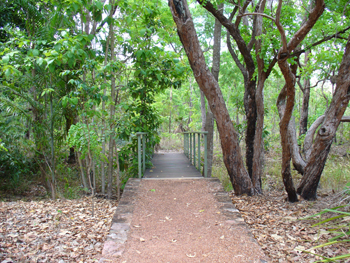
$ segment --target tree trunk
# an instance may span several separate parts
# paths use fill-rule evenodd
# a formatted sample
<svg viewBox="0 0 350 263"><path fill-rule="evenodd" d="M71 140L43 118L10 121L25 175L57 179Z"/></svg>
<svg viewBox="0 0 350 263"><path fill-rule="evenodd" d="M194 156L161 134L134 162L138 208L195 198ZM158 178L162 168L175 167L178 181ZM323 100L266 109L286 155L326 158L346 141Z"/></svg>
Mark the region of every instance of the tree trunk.
<svg viewBox="0 0 350 263"><path fill-rule="evenodd" d="M169 0L169 4L174 20L177 25L178 33L187 55L196 80L200 88L204 93L208 101L209 106L215 117L220 135L221 145L223 152L224 162L231 180L236 195L248 194L249 196L254 194L253 186L244 165L243 160L238 142L238 138L224 101L220 88L217 82L207 66L198 39L186 0Z"/></svg>
<svg viewBox="0 0 350 263"><path fill-rule="evenodd" d="M298 191L303 198L307 200L312 200L316 199L316 192L318 184L332 144L335 134L349 102L350 96L350 36L349 36L342 62L340 65L337 83L333 98L331 103L325 114L325 117L322 125L317 134L310 157L305 169L305 173L298 187Z"/></svg>
<svg viewBox="0 0 350 263"><path fill-rule="evenodd" d="M115 101L116 91L115 80L115 76L114 72L112 72L111 81L111 94L110 115L110 119L111 121L110 128L109 151L108 161L109 161L108 167L107 190L107 195L108 199L112 199L112 193L113 173L113 163L114 155L113 151L114 147L114 139L115 127L113 119L115 114ZM109 28L110 39L111 57L111 61L115 61L115 53L114 46L115 48L114 37L114 21L113 19L110 23ZM114 3L115 2L113 0L110 1L111 7ZM110 12L110 16L112 19L112 9Z"/></svg>
<svg viewBox="0 0 350 263"><path fill-rule="evenodd" d="M206 105L205 96L202 90L200 90L201 109L201 116L202 126L201 131L205 131L206 130L205 126L206 128Z"/></svg>
<svg viewBox="0 0 350 263"><path fill-rule="evenodd" d="M189 126L191 122L192 110L193 105L192 102L192 97L193 89L191 81L192 81L190 77L189 82L190 87L189 102L189 116L187 124L188 130L190 130Z"/></svg>
<svg viewBox="0 0 350 263"><path fill-rule="evenodd" d="M106 150L106 141L105 137L106 123L104 114L102 116L102 129L101 133L102 145L102 155L105 156ZM106 163L102 159L101 164L101 177L102 193L104 196L105 192L105 169ZM102 111L104 112L105 110L105 103L103 99L102 101ZM106 89L104 89L104 96L106 96Z"/></svg>
<svg viewBox="0 0 350 263"><path fill-rule="evenodd" d="M266 80L266 75L264 69L265 67L263 58L260 56L261 50L261 39L257 39L255 44L256 48L256 53L258 69L258 82L257 86L255 99L256 107L256 126L254 138L253 151L253 158L252 171L251 176L253 185L256 192L262 194L262 189L261 179L263 172L263 145L264 145L262 136L263 132L264 124L264 96L263 92L264 84ZM259 37L262 33L262 26L263 20L262 16L257 16L255 21L256 25L256 36ZM265 8L266 0L263 0L260 5L259 9L259 13L263 13Z"/></svg>
<svg viewBox="0 0 350 263"><path fill-rule="evenodd" d="M299 131L299 136L305 134L307 130L308 118L309 101L310 95L310 79L307 75L306 77L303 84L303 99L302 106L300 114ZM305 54L305 67L307 64L308 60L308 56L310 53L310 51L306 51Z"/></svg>
<svg viewBox="0 0 350 263"><path fill-rule="evenodd" d="M208 132L207 137L207 177L211 177L212 175L213 154L214 140L214 118L213 114L210 109L209 107L206 115L206 119L205 130Z"/></svg>
<svg viewBox="0 0 350 263"><path fill-rule="evenodd" d="M255 64L251 52L252 43L255 41L255 26L253 26L252 38L248 45L246 43L239 31L238 26L239 22L232 23L232 16L228 19L224 16L222 10L216 9L210 1L196 0L207 10L214 15L227 30L228 34L227 41L227 45L231 55L237 65L242 73L244 80L245 91L244 98L244 106L246 115L247 125L245 141L246 141L246 164L250 177L252 177L253 171L254 143L256 124L257 117L256 108L256 101L255 97L256 89ZM240 61L233 49L230 40L230 35L234 39L239 50L244 60L244 66ZM246 3L250 3L247 0ZM245 10L239 10L243 12ZM273 63L276 63L275 59Z"/></svg>
<svg viewBox="0 0 350 263"><path fill-rule="evenodd" d="M214 33L213 58L211 71L217 83L219 79L220 65L220 60L221 54L220 56L221 44L221 36L222 26L220 22L215 18ZM212 176L213 150L214 144L214 118L213 114L208 106L206 117L206 131L208 132L207 139L207 176L210 177ZM219 4L218 7L219 10L222 10L224 6L223 4Z"/></svg>
<svg viewBox="0 0 350 263"><path fill-rule="evenodd" d="M349 37L340 67L338 75L339 77L336 85L336 89L329 108L327 109L323 123L319 130L315 140L309 160L305 169L305 173L298 187L298 191L305 200L312 200L316 199L316 190L330 150L332 142L339 124L349 102L350 96L350 35Z"/></svg>
<svg viewBox="0 0 350 263"><path fill-rule="evenodd" d="M52 199L55 200L56 198L56 189L55 170L55 158L54 139L54 113L53 106L52 91L50 94L50 137L51 157L51 191ZM50 83L51 85L51 80Z"/></svg>
<svg viewBox="0 0 350 263"><path fill-rule="evenodd" d="M81 156L79 152L76 152L78 161L79 163L79 165L81 173L81 177L83 185L84 188L88 189L88 185L85 174L84 169L83 162L82 164Z"/></svg>
<svg viewBox="0 0 350 263"><path fill-rule="evenodd" d="M290 67L287 61L289 54L297 48L300 43L307 35L323 12L325 4L323 0L316 0L314 9L309 13L309 17L301 26L288 43L284 29L280 22L281 11L282 7L282 0L279 0L277 9L275 22L281 36L282 46L278 53L278 64L285 80L285 85L280 94L278 102L280 102L280 96L284 96L286 99L285 108L280 123L280 130L282 150L282 176L286 191L287 191L289 201L294 202L298 201L291 174L290 162L291 160L291 147L290 142L288 139L288 130L289 124L292 114L295 101L295 84L296 80L295 75L297 65L293 65Z"/></svg>
<svg viewBox="0 0 350 263"><path fill-rule="evenodd" d="M300 174L304 174L304 170L306 165L306 163L301 156L299 149L298 143L297 141L295 123L295 118L291 116L291 120L289 121L288 130L288 139L291 149L291 154L292 162L294 167ZM285 110L286 104L286 97L287 95L285 87L284 87L282 91L280 93L277 102L277 106L280 119L282 119L283 114ZM297 68L296 64L292 67L292 72L293 70L296 74L296 68Z"/></svg>
<svg viewBox="0 0 350 263"><path fill-rule="evenodd" d="M169 100L170 104L169 109L170 109L169 120L169 133L171 133L171 123L172 119L171 121L172 115L172 87L171 85L170 91L170 95Z"/></svg>

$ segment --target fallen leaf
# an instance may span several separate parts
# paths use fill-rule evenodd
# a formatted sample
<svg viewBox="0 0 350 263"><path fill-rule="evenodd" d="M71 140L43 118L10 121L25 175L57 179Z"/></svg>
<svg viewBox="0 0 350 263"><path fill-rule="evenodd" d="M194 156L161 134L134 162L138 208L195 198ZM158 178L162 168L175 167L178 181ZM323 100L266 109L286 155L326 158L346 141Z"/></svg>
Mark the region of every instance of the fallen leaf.
<svg viewBox="0 0 350 263"><path fill-rule="evenodd" d="M188 254L186 254L186 256L192 258L196 257L196 253L195 251L194 255Z"/></svg>

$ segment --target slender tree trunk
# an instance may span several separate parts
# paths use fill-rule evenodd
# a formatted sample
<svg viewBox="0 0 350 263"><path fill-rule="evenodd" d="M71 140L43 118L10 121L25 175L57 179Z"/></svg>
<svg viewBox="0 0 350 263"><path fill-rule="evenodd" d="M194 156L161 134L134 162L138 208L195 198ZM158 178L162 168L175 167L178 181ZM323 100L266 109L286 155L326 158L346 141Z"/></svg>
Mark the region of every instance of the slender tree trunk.
<svg viewBox="0 0 350 263"><path fill-rule="evenodd" d="M50 134L51 158L51 175L52 173L51 180L51 189L52 199L55 200L56 198L56 189L55 170L55 158L54 139L54 113L53 106L52 91L50 94Z"/></svg>
<svg viewBox="0 0 350 263"><path fill-rule="evenodd" d="M298 187L298 191L305 200L312 200L316 199L316 193L320 178L323 170L337 129L349 102L350 96L350 35L349 37L340 67L337 80L336 89L329 108L327 109L323 123L320 128L316 137L314 145L313 145L311 154L305 169L305 173Z"/></svg>
<svg viewBox="0 0 350 263"><path fill-rule="evenodd" d="M117 167L116 172L116 177L117 193L117 199L119 202L120 198L120 173L119 160L119 156L117 146L115 143L116 160Z"/></svg>
<svg viewBox="0 0 350 263"><path fill-rule="evenodd" d="M105 156L106 152L106 139L105 137L106 123L104 114L103 113L102 120L102 129L101 133L102 145L102 155ZM102 192L103 196L105 193L105 168L106 164L105 161L101 161L101 176ZM102 104L102 111L105 112L105 102L103 99ZM104 96L106 96L106 89L104 89Z"/></svg>
<svg viewBox="0 0 350 263"><path fill-rule="evenodd" d="M200 90L201 109L201 114L202 126L201 131L205 131L206 130L205 125L206 127L206 103L205 96L202 90Z"/></svg>
<svg viewBox="0 0 350 263"><path fill-rule="evenodd" d="M76 152L78 161L79 163L79 165L81 173L81 178L83 185L84 188L88 189L88 185L85 174L84 169L83 163L81 159L81 156L79 152Z"/></svg>
<svg viewBox="0 0 350 263"><path fill-rule="evenodd" d="M210 177L212 176L213 150L214 146L214 116L209 106L208 108L206 118L206 131L208 131L207 140L207 176ZM220 56L221 44L221 36L222 26L218 19L215 19L214 32L213 58L212 67L211 71L214 77L217 82L219 81L220 64L220 60L221 54ZM224 4L219 4L218 7L219 10L223 10Z"/></svg>
<svg viewBox="0 0 350 263"><path fill-rule="evenodd" d="M169 110L170 108L169 121L169 133L171 133L171 123L172 119L171 121L172 117L172 87L171 85L170 92L169 101L170 105Z"/></svg>
<svg viewBox="0 0 350 263"><path fill-rule="evenodd" d="M258 82L257 86L255 99L256 107L256 114L257 116L255 133L254 140L253 159L253 163L251 177L254 188L257 193L262 193L262 186L261 179L263 172L263 149L264 151L263 145L264 145L263 141L264 115L264 93L263 95L264 84L266 80L266 75L264 69L265 68L264 61L262 57L260 57L261 49L261 39L258 39L255 44L256 48L256 52L258 69ZM262 24L263 20L262 16L257 16L256 21L256 36L259 37L262 33ZM259 10L260 13L263 13L265 8L266 0L263 0L260 5Z"/></svg>
<svg viewBox="0 0 350 263"><path fill-rule="evenodd" d="M193 107L192 100L192 96L193 92L192 81L190 77L189 82L190 87L189 102L189 108L190 108L189 112L189 116L187 125L189 130L190 130L189 128L190 122L191 124L192 108Z"/></svg>
<svg viewBox="0 0 350 263"><path fill-rule="evenodd" d="M231 180L236 195L246 194L251 196L255 193L249 176L244 166L243 160L238 142L237 134L234 128L227 109L218 83L208 68L205 61L188 7L186 0L169 0L169 4L174 20L177 25L178 33L187 55L196 80L200 88L204 93L208 101L209 106L215 117L220 134L221 143L223 154L224 162Z"/></svg>
<svg viewBox="0 0 350 263"><path fill-rule="evenodd" d="M238 28L239 20L238 18L235 23L232 23L233 15L229 19L225 17L222 11L218 9L209 1L197 0L202 6L215 16L226 29L228 33L227 44L230 53L243 75L245 88L244 101L244 106L246 114L247 125L245 141L246 141L246 164L250 177L252 177L254 150L254 144L256 124L257 117L256 108L255 92L256 91L255 63L251 53L251 49L255 41L255 23L253 23L252 38L248 45L245 40L244 40ZM242 56L244 61L244 65L242 64L231 45L230 36L235 40L238 49ZM244 12L250 1L246 1L244 5L244 10L239 11ZM247 20L244 18L243 23Z"/></svg>
<svg viewBox="0 0 350 263"><path fill-rule="evenodd" d="M102 143L102 153L105 157L106 151L106 137L105 133L106 129L106 124L105 115L103 114L102 117L102 129L101 133ZM101 176L102 192L103 196L105 193L105 169L106 165L105 161L102 161L101 164ZM104 64L106 67L107 63L108 56L109 50L109 45L111 36L111 32L110 31L106 42L105 53ZM102 110L103 112L104 113L106 109L105 101L103 99L102 102ZM104 94L104 98L106 95L106 88L105 87L103 92ZM104 82L106 82L106 78L104 78Z"/></svg>
<svg viewBox="0 0 350 263"><path fill-rule="evenodd" d="M107 193L108 199L112 198L113 166L113 162L114 156L113 152L114 146L114 138L115 130L114 132L115 127L113 119L114 119L115 111L115 99L116 93L115 78L115 74L116 73L112 72L111 81L111 94L110 115L110 130L109 151L109 156L108 161L109 159L108 172ZM111 56L111 60L115 62L115 54L114 45L115 47L114 38L114 21L113 19L110 23L109 30L110 38ZM111 0L110 2L111 6L113 6L115 1ZM111 9L110 16L111 18L112 16L112 11Z"/></svg>
<svg viewBox="0 0 350 263"><path fill-rule="evenodd" d="M305 79L304 78L303 89L303 99L302 106L300 114L299 131L299 136L305 134L307 130L308 118L309 101L310 95L310 79L307 75ZM310 51L306 51L305 54L305 66L307 65L308 61L308 56L310 53Z"/></svg>

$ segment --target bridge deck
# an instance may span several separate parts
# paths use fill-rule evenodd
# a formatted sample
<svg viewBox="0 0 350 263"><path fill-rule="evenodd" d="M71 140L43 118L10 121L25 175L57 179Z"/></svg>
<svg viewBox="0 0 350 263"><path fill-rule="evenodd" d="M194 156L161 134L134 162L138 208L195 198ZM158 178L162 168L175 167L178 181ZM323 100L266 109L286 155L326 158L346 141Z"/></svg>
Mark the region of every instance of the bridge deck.
<svg viewBox="0 0 350 263"><path fill-rule="evenodd" d="M152 160L153 166L152 168L145 171L144 178L177 178L198 177L202 177L201 173L192 165L183 153L158 153L154 155Z"/></svg>

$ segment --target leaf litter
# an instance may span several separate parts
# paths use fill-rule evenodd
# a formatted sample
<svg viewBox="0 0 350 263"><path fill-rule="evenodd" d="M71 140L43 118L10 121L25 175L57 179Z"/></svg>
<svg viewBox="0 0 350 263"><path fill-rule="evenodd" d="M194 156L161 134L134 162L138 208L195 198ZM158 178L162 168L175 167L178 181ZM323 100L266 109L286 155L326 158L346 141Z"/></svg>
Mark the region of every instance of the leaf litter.
<svg viewBox="0 0 350 263"><path fill-rule="evenodd" d="M326 248L310 249L313 247L327 242L331 235L321 227L310 227L315 223L319 222L318 219L310 220L303 220L303 218L313 215L326 208L332 207L333 203L332 201L333 197L327 194L321 194L316 202L310 202L303 200L296 203L291 203L286 200L286 195L282 192L274 191L264 193L264 195L250 197L246 196L236 196L231 193L231 197L233 202L243 217L254 237L272 262L313 262L324 259L320 256L327 257L350 253L350 242L331 246Z"/></svg>
<svg viewBox="0 0 350 263"><path fill-rule="evenodd" d="M91 197L81 199L73 200L51 200L24 202L25 201L5 202L0 202L0 262L95 262L99 259L117 204L114 200L95 199L95 217L91 217ZM256 239L268 257L274 262L313 262L322 258L309 253L301 252L306 250L312 253L330 257L350 252L350 247L349 243L311 250L310 248L325 242L331 237L324 229L310 227L318 220L299 220L331 206L327 196L320 197L317 202L302 201L294 204L285 201L285 195L280 191L266 192L264 196L242 197L231 195L233 201ZM171 242L176 242L174 238ZM186 256L194 256L190 254Z"/></svg>
<svg viewBox="0 0 350 263"><path fill-rule="evenodd" d="M91 197L82 198L82 199L72 200L58 200L54 201L50 200L25 202L21 201L0 203L0 262L96 262L99 258L103 248L103 244L109 231L111 221L117 205L116 200L94 199L94 217L91 216Z"/></svg>

